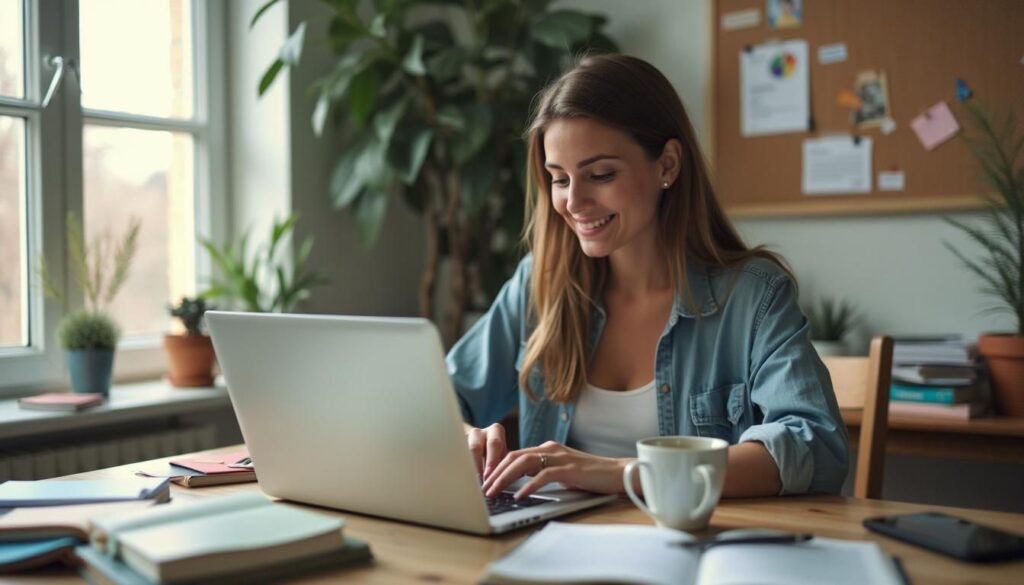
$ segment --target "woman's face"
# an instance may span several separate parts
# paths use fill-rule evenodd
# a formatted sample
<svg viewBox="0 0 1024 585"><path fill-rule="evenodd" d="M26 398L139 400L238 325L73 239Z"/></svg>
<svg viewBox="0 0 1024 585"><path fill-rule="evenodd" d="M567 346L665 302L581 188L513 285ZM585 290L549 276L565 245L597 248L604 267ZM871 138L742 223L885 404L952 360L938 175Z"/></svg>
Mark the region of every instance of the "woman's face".
<svg viewBox="0 0 1024 585"><path fill-rule="evenodd" d="M656 228L655 217L664 182L673 183L678 171L678 156L673 157L668 146L660 158L652 160L628 134L587 118L559 119L548 126L544 135L545 168L551 175L551 195L554 208L576 234L584 254L590 257L605 257L616 251L638 244L649 244L655 240Z"/></svg>

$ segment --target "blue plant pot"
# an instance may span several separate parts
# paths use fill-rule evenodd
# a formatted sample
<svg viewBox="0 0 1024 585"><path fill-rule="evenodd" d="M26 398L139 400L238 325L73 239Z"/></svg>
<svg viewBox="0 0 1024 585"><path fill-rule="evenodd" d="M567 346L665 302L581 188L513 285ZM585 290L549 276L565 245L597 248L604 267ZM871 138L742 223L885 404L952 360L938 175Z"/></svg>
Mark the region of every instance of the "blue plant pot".
<svg viewBox="0 0 1024 585"><path fill-rule="evenodd" d="M66 350L66 358L73 393L100 393L104 398L109 397L114 356L114 350Z"/></svg>

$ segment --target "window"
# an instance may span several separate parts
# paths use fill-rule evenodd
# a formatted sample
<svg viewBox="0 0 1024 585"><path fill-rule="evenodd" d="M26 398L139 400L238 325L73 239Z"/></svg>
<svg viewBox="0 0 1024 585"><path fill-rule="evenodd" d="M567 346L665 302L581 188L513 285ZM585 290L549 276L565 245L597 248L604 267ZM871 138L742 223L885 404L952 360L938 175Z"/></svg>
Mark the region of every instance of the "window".
<svg viewBox="0 0 1024 585"><path fill-rule="evenodd" d="M209 48L223 25L224 4L207 0L85 0L56 4L38 0L0 0L0 389L60 383L63 358L56 346L55 325L66 309L44 298L36 283L35 266L40 255L61 275L67 274L63 215L70 210L83 220L86 240L124 233L131 216L142 220L137 252L126 283L110 308L124 331L114 376L156 374L163 369L159 338L168 329L167 304L196 290L197 267L201 270L195 235L217 235L210 220L211 194L223 184L223 149L212 147L222 142L223 108L213 96L223 97L223 50ZM52 102L43 103L51 84L54 88Z"/></svg>

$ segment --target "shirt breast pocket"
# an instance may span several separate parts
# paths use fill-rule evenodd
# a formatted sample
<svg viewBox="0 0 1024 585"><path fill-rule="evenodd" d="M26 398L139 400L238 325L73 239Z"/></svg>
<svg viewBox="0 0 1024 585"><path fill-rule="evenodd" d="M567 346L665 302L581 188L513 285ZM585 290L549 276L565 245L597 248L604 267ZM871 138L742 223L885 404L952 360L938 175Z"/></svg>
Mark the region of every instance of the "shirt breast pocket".
<svg viewBox="0 0 1024 585"><path fill-rule="evenodd" d="M746 408L746 384L728 384L689 396L691 417L699 436L721 438L731 443L735 443L742 431L741 429Z"/></svg>

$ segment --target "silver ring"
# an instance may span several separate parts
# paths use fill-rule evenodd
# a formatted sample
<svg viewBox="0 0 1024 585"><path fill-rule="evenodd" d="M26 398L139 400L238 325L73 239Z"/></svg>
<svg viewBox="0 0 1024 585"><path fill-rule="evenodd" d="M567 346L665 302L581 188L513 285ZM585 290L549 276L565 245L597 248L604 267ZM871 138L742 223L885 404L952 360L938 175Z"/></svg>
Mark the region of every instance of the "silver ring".
<svg viewBox="0 0 1024 585"><path fill-rule="evenodd" d="M546 454L540 453L542 454L539 454L541 470L542 470L546 469L547 465L547 458Z"/></svg>

